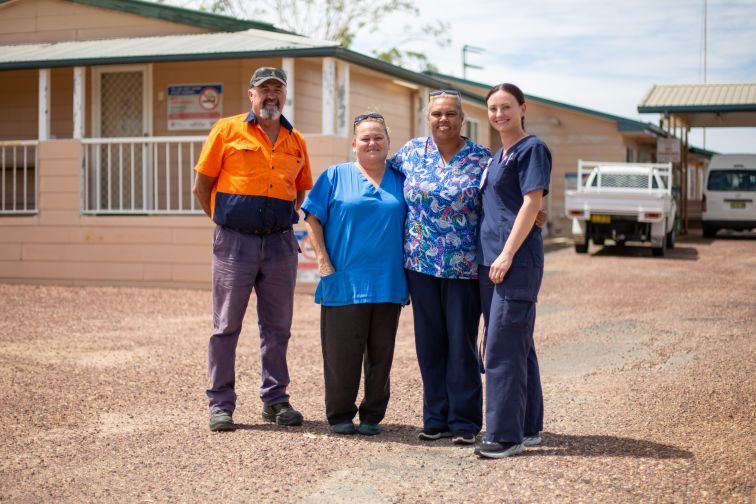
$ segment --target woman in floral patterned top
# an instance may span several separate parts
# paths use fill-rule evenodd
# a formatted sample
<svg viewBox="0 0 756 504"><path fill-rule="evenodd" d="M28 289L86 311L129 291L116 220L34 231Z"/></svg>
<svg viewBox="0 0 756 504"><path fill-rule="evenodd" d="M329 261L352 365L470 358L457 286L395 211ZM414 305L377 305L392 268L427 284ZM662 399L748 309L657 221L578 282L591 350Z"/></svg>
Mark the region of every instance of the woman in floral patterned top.
<svg viewBox="0 0 756 504"><path fill-rule="evenodd" d="M452 437L455 444L473 444L482 424L482 392L476 346L481 309L477 278L476 245L480 211L480 188L481 176L491 157L489 150L460 135L464 119L459 91L448 90L431 93L427 115L431 137L412 139L399 150L393 159L393 166L405 175L404 196L408 208L404 234L404 263L412 302L417 355L424 386L423 431L418 435L423 441Z"/></svg>

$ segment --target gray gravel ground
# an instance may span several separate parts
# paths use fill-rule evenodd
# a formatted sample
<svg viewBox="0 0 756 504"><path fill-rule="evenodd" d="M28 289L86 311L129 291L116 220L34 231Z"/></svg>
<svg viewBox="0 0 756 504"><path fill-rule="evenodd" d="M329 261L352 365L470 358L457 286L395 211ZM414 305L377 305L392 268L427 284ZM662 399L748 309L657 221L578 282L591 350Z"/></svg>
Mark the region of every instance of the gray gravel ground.
<svg viewBox="0 0 756 504"><path fill-rule="evenodd" d="M705 240L693 234L662 258L652 258L649 249L593 247L587 256L554 245L547 255L536 333L542 369L546 411L544 444L515 458L491 461L477 459L470 448L455 447L447 440L429 443L416 440L422 413L421 383L415 357L410 309L403 310L392 379L392 397L382 435L341 437L330 434L324 416L318 308L307 294L298 294L290 353L292 402L307 419L301 428L276 428L260 418L258 342L254 313L250 312L238 349L237 388L240 400L234 419L242 426L237 432L214 434L207 430L205 361L211 321L210 292L158 289L0 285L0 419L0 501L47 502L113 501L128 502L183 501L347 503L368 502L750 502L755 500L756 350L756 235Z"/></svg>

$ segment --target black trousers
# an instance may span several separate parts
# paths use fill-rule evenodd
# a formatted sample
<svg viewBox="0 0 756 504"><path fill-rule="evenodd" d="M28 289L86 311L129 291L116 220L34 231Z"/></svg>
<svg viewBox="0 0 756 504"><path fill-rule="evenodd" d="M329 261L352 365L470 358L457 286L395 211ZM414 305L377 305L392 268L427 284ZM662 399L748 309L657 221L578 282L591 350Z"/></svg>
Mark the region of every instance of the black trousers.
<svg viewBox="0 0 756 504"><path fill-rule="evenodd" d="M360 422L377 424L384 418L390 395L390 376L401 305L393 303L368 303L342 306L321 306L321 338L324 367L326 415L330 425L351 421L359 410ZM358 409L355 403L358 394L363 363L364 367L364 397Z"/></svg>

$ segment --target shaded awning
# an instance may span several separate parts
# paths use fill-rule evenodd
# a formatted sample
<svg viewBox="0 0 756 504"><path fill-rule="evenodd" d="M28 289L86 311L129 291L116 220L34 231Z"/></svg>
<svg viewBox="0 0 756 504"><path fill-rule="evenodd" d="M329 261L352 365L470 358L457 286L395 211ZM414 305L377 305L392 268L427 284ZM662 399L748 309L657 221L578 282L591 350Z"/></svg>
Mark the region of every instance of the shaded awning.
<svg viewBox="0 0 756 504"><path fill-rule="evenodd" d="M689 127L756 127L756 83L741 83L739 84L700 84L654 85L638 106L638 113L658 113L666 117L675 117Z"/></svg>

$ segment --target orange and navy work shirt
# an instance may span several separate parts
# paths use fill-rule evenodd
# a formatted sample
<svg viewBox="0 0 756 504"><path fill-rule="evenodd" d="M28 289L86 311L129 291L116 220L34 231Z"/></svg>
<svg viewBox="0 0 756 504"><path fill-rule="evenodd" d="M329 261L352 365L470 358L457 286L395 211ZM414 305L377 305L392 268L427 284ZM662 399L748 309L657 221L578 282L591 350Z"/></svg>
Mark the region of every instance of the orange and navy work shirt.
<svg viewBox="0 0 756 504"><path fill-rule="evenodd" d="M279 136L274 146L259 125L255 114L251 112L221 119L215 124L206 140L195 169L198 172L216 179L211 196L211 217L216 224L244 232L270 232L289 227L299 219L295 206L297 191L309 189L313 186L309 159L304 138L282 115Z"/></svg>

